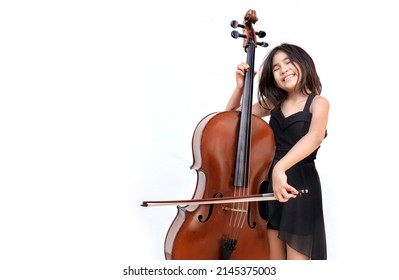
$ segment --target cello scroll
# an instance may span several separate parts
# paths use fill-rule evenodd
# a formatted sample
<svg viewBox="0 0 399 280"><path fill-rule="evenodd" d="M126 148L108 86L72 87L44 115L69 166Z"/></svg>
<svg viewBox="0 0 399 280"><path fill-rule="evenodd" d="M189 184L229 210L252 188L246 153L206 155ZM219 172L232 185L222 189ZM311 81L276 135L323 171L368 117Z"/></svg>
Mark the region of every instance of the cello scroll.
<svg viewBox="0 0 399 280"><path fill-rule="evenodd" d="M253 26L258 20L255 10L249 10L244 17L244 21L243 24L239 24L236 20L231 21L231 27L235 28L239 27L243 29L243 34L241 34L237 31L233 31L231 32L231 36L236 39L240 37L244 38L243 43L244 50L247 52L248 45L250 41L254 43L255 47L258 45L263 47L267 47L269 43L263 42L257 42L257 37L262 38L266 37L266 32L264 31L260 31L256 32L253 27Z"/></svg>

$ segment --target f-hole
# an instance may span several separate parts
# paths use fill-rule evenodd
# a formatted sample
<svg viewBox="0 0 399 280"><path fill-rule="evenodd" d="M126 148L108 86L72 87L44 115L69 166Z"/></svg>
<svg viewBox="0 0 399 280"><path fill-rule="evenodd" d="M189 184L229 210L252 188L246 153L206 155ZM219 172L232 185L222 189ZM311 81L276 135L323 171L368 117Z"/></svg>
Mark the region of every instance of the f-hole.
<svg viewBox="0 0 399 280"><path fill-rule="evenodd" d="M248 226L252 229L254 229L256 226L256 222L254 221L251 226L250 216L251 210L251 206L250 202L248 202L248 206L247 219Z"/></svg>
<svg viewBox="0 0 399 280"><path fill-rule="evenodd" d="M213 210L214 204L210 204L207 217L206 217L204 221L203 219L203 215L198 215L198 218L199 222L203 223L207 222L210 218L212 214ZM219 197L223 197L223 194L221 193L215 193L213 196L213 198Z"/></svg>

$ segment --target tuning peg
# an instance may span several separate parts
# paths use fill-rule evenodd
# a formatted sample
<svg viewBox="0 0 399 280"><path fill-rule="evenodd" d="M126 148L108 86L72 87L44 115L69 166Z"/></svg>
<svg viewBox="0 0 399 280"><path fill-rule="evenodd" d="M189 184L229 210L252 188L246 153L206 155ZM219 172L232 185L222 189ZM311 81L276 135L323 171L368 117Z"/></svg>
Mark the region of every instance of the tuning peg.
<svg viewBox="0 0 399 280"><path fill-rule="evenodd" d="M257 42L256 44L263 47L267 47L270 45L268 43L264 42Z"/></svg>
<svg viewBox="0 0 399 280"><path fill-rule="evenodd" d="M256 35L260 38L264 38L266 36L266 32L262 31L258 31L257 33L256 31Z"/></svg>
<svg viewBox="0 0 399 280"><path fill-rule="evenodd" d="M232 20L234 21L231 21L230 25L232 25L230 26L234 28L234 29L238 27L245 28L245 26L241 24L239 24L236 20Z"/></svg>
<svg viewBox="0 0 399 280"><path fill-rule="evenodd" d="M232 31L231 34L232 37L236 39L240 37L245 38L246 38L246 36L242 34L241 34L237 31Z"/></svg>

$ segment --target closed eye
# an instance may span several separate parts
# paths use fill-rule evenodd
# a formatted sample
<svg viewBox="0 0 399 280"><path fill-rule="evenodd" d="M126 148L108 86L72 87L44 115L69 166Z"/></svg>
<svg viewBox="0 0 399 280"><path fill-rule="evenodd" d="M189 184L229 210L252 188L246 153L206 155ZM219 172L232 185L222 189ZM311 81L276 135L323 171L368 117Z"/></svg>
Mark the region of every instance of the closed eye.
<svg viewBox="0 0 399 280"><path fill-rule="evenodd" d="M284 58L282 62L280 62L286 65L291 64L291 60L287 57L285 58ZM280 70L281 66L280 68L280 64L277 64L273 65L272 71L274 72Z"/></svg>

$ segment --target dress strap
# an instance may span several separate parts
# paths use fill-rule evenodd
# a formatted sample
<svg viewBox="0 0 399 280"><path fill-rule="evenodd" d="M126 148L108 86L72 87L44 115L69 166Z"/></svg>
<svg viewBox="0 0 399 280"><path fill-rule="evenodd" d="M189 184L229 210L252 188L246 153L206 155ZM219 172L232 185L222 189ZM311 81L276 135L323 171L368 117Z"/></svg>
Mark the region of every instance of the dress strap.
<svg viewBox="0 0 399 280"><path fill-rule="evenodd" d="M316 95L315 93L311 93L308 97L303 111L308 112L309 112L310 106L313 100Z"/></svg>

